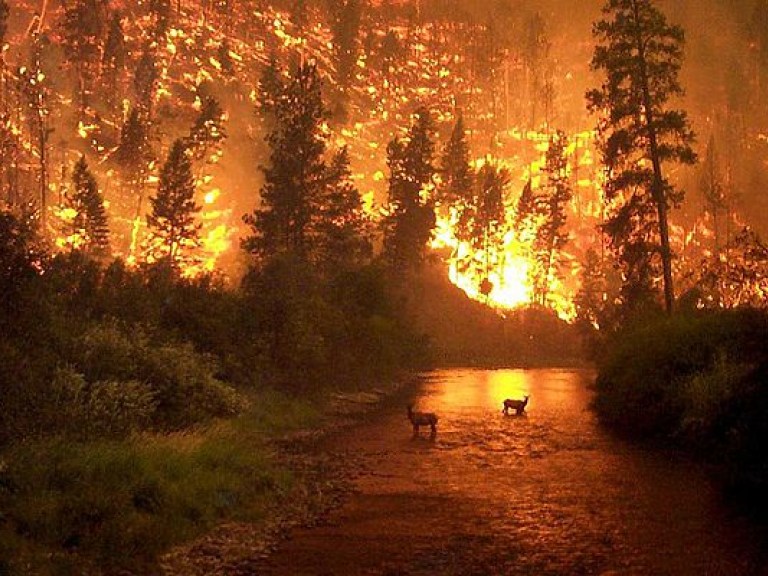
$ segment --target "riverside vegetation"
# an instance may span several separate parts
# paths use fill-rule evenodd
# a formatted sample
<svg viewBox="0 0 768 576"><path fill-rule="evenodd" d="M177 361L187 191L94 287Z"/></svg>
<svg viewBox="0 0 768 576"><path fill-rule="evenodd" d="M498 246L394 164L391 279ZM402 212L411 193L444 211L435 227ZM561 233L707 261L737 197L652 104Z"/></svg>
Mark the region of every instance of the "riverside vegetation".
<svg viewBox="0 0 768 576"><path fill-rule="evenodd" d="M671 316L652 316L626 326L612 337L607 353L600 359L594 406L601 421L628 437L658 440L686 450L711 463L729 495L748 504L750 510L763 519L768 518L768 508L758 496L768 487L768 447L764 440L768 435L768 352L764 346L768 335L768 316L764 311L744 309L715 312L709 311L684 311Z"/></svg>
<svg viewBox="0 0 768 576"><path fill-rule="evenodd" d="M136 569L149 574L161 552L208 529L225 518L258 521L270 501L289 490L296 479L270 457L269 439L319 424L329 391L357 389L392 378L427 357L423 342L391 304L383 273L374 264L321 279L308 268L286 257L247 277L240 288L229 288L212 277L186 281L164 267L129 269L118 260L106 266L75 253L50 258L24 239L25 228L9 214L1 214L7 233L0 277L4 296L0 307L0 573L58 573L73 571Z"/></svg>

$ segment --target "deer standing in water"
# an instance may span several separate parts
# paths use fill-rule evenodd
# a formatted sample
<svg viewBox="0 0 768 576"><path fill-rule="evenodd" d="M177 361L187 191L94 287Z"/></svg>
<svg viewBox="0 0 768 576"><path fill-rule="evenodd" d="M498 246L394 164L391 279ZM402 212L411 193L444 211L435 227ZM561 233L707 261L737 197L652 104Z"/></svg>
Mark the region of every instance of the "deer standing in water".
<svg viewBox="0 0 768 576"><path fill-rule="evenodd" d="M415 437L419 434L419 427L429 425L431 429L431 434L432 436L436 435L436 427L438 419L437 414L430 412L414 412L410 404L407 408L407 412L408 418L413 427L413 433Z"/></svg>
<svg viewBox="0 0 768 576"><path fill-rule="evenodd" d="M522 415L528 402L530 396L525 395L523 400L504 399L503 404L503 408L502 412L506 415L508 415L510 410L515 410L517 415Z"/></svg>

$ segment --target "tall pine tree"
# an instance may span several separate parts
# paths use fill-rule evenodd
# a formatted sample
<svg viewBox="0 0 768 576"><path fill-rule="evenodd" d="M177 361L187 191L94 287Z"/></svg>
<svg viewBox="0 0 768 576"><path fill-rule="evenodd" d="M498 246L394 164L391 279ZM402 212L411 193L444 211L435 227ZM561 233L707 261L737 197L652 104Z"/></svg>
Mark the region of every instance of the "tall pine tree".
<svg viewBox="0 0 768 576"><path fill-rule="evenodd" d="M672 252L669 229L669 209L680 202L683 196L666 178L664 168L671 163L693 163L696 157L691 147L694 138L686 113L669 107L669 100L684 93L678 78L683 56L684 32L680 27L668 24L664 14L656 8L651 0L608 0L603 10L604 19L594 25L593 33L597 42L591 67L606 74L602 86L587 93L590 110L603 115L600 125L602 156L606 169L605 196L612 210L604 228L619 259L625 279L623 300L630 307L650 297L656 278L662 277L666 311L672 312L675 299L672 272Z"/></svg>
<svg viewBox="0 0 768 576"><path fill-rule="evenodd" d="M435 146L431 139L433 126L429 111L422 106L415 112L414 121L404 141L396 138L389 143L387 161L390 172L388 193L389 215L383 220L384 236L384 256L395 269L404 272L418 268L424 258L427 245L435 225L434 205L429 193L435 171L434 162Z"/></svg>
<svg viewBox="0 0 768 576"><path fill-rule="evenodd" d="M109 246L109 231L104 199L98 188L97 183L87 164L86 158L82 155L75 165L72 177L73 189L69 197L69 205L76 213L73 223L73 235L78 237L77 248L92 256L106 256Z"/></svg>
<svg viewBox="0 0 768 576"><path fill-rule="evenodd" d="M320 262L328 271L333 272L361 265L370 257L372 252L370 222L364 211L360 195L351 178L350 162L348 150L345 146L332 157L327 170L327 188L321 203L316 231Z"/></svg>
<svg viewBox="0 0 768 576"><path fill-rule="evenodd" d="M65 5L63 28L63 36L65 53L71 65L75 68L78 82L78 100L82 111L88 104L88 96L90 92L101 52L100 44L104 26L101 9L97 0L75 0Z"/></svg>
<svg viewBox="0 0 768 576"><path fill-rule="evenodd" d="M572 189L569 178L566 151L568 144L567 136L562 131L558 131L550 137L544 170L546 177L545 188L536 200L539 222L535 239L533 243L533 250L536 260L533 287L534 301L545 307L552 283L559 275L563 248L568 240L568 234L565 228L567 217L567 208L572 196Z"/></svg>
<svg viewBox="0 0 768 576"><path fill-rule="evenodd" d="M270 149L270 164L263 169L265 181L261 189L261 205L251 214L245 216L245 222L251 226L253 234L244 240L244 247L255 255L262 263L279 254L290 253L306 261L314 260L312 237L326 188L327 168L323 157L326 147L326 137L322 125L327 115L322 101L320 76L314 63L299 66L273 103L275 112L275 124L266 139Z"/></svg>
<svg viewBox="0 0 768 576"><path fill-rule="evenodd" d="M161 168L157 192L155 196L150 198L151 212L147 217L147 223L151 234L149 250L149 255L154 261L166 263L173 269L178 269L182 263L191 261L189 250L195 248L199 243L199 231L201 226L197 221L197 214L201 207L195 203L195 185L192 172L190 155L183 141L179 138L174 143L165 162Z"/></svg>

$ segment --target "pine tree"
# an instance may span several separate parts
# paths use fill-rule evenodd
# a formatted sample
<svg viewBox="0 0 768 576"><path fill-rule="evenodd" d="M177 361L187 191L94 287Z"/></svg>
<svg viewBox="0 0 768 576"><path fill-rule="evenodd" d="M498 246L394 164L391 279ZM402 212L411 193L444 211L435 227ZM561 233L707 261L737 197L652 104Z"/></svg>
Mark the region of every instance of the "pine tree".
<svg viewBox="0 0 768 576"><path fill-rule="evenodd" d="M269 61L268 65L263 68L259 79L258 88L258 111L261 118L265 123L270 124L274 122L277 109L278 103L285 89L285 82L275 54L272 54Z"/></svg>
<svg viewBox="0 0 768 576"><path fill-rule="evenodd" d="M320 205L325 192L327 169L323 157L326 147L326 137L321 126L327 115L322 101L320 76L314 63L299 66L275 100L275 125L266 138L270 149L270 165L262 169L266 180L261 190L261 206L244 219L253 229L253 235L244 240L244 247L255 255L262 263L279 254L290 253L305 261L313 261L313 246L311 240Z"/></svg>
<svg viewBox="0 0 768 576"><path fill-rule="evenodd" d="M151 116L152 104L154 99L158 74L156 67L156 61L155 57L150 50L145 50L137 64L134 79L134 88L137 101L137 105L143 112L146 116Z"/></svg>
<svg viewBox="0 0 768 576"><path fill-rule="evenodd" d="M151 153L149 143L149 130L146 120L138 108L133 107L121 129L119 144L114 156L118 164L127 178L133 181L139 181L144 179Z"/></svg>
<svg viewBox="0 0 768 576"><path fill-rule="evenodd" d="M321 204L318 217L317 234L321 263L330 272L360 265L371 256L372 248L370 238L370 222L365 214L359 192L352 182L348 151L345 146L335 154L328 166L327 189Z"/></svg>
<svg viewBox="0 0 768 576"><path fill-rule="evenodd" d="M358 41L362 12L360 0L337 0L335 19L332 29L333 33L333 44L335 52L336 68L337 75L336 80L342 90L346 90L353 79L358 57Z"/></svg>
<svg viewBox="0 0 768 576"><path fill-rule="evenodd" d="M76 213L73 223L73 236L79 236L77 248L90 255L99 256L105 255L109 246L109 231L104 201L94 177L88 167L85 157L81 156L75 165L72 177L73 189L69 199L69 205Z"/></svg>
<svg viewBox="0 0 768 576"><path fill-rule="evenodd" d="M438 198L440 202L450 206L461 205L466 198L471 197L473 180L472 168L470 164L470 152L466 137L463 116L460 112L452 130L450 138L444 149L441 159L440 170L442 181Z"/></svg>
<svg viewBox="0 0 768 576"><path fill-rule="evenodd" d="M474 172L470 164L470 153L464 126L463 117L460 113L452 130L450 138L444 149L441 160L440 169L442 180L436 199L440 206L456 210L456 218L455 237L461 242L472 242L472 224L475 212L474 183Z"/></svg>
<svg viewBox="0 0 768 576"><path fill-rule="evenodd" d="M231 47L228 38L225 37L217 49L217 60L219 63L222 75L226 78L232 78L235 74L235 67L231 53Z"/></svg>
<svg viewBox="0 0 768 576"><path fill-rule="evenodd" d="M435 173L434 160L434 144L431 139L432 121L428 110L422 107L415 112L415 119L404 142L396 137L389 144L387 161L390 172L388 193L389 215L383 220L384 236L384 256L395 269L404 272L418 268L424 258L427 243L435 226L434 206L427 193Z"/></svg>
<svg viewBox="0 0 768 576"><path fill-rule="evenodd" d="M126 58L126 54L125 37L123 29L121 14L116 10L112 15L109 24L102 57L102 73L105 85L116 88L111 90L106 90L106 99L113 106L120 100L119 93L117 89L120 77L125 68Z"/></svg>
<svg viewBox="0 0 768 576"><path fill-rule="evenodd" d="M191 260L187 252L199 244L199 231L202 226L195 221L200 208L195 202L195 185L191 165L191 160L183 141L179 139L174 142L165 162L161 168L157 192L155 196L150 198L151 212L147 217L147 224L151 234L150 243L150 256L155 261L165 263L176 270L182 263Z"/></svg>
<svg viewBox="0 0 768 576"><path fill-rule="evenodd" d="M534 277L534 300L543 306L546 305L552 281L559 276L559 267L562 250L568 240L568 234L565 228L567 217L566 210L572 196L572 189L569 179L566 151L568 144L567 136L560 130L550 137L544 170L547 180L544 191L536 200L539 223L533 246L536 263Z"/></svg>
<svg viewBox="0 0 768 576"><path fill-rule="evenodd" d="M605 18L595 24L593 33L598 42L591 65L594 70L605 71L604 85L587 93L591 112L606 114L600 125L602 156L606 169L605 197L614 211L603 226L618 257L625 279L623 297L625 304L632 306L652 295L653 281L661 275L663 281L665 308L672 313L674 301L669 223L669 207L679 204L683 196L664 176L664 166L671 163L693 163L696 157L690 145L694 139L686 113L669 107L669 100L683 93L678 77L682 59L684 32L680 27L669 25L664 15L648 0L609 0L603 10Z"/></svg>
<svg viewBox="0 0 768 576"><path fill-rule="evenodd" d="M88 104L88 97L96 70L101 50L100 42L103 31L103 25L101 11L97 0L75 0L65 6L63 27L64 47L65 53L70 63L77 70L78 86L78 100L82 111Z"/></svg>
<svg viewBox="0 0 768 576"><path fill-rule="evenodd" d="M532 188L532 182L528 180L523 189L517 203L515 211L514 226L519 240L523 242L533 242L538 228L538 210L537 206L538 202L537 197Z"/></svg>
<svg viewBox="0 0 768 576"><path fill-rule="evenodd" d="M488 277L491 269L497 263L497 256L504 231L503 227L506 209L504 202L506 191L511 179L508 171L493 164L489 157L479 170L476 181L477 191L475 203L475 215L472 232L473 246L476 251L482 251L485 259L483 273L484 279L480 287L482 293L487 296L493 288Z"/></svg>
<svg viewBox="0 0 768 576"><path fill-rule="evenodd" d="M195 160L201 160L206 158L211 148L224 141L227 135L224 123L226 116L218 100L213 97L206 97L203 101L201 108L189 135L184 141Z"/></svg>

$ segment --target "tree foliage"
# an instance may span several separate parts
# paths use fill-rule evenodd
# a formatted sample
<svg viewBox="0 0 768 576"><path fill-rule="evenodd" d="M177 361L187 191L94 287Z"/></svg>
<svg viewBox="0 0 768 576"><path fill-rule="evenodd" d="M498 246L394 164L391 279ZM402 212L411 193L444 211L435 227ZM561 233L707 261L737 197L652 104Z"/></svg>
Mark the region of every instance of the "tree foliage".
<svg viewBox="0 0 768 576"><path fill-rule="evenodd" d="M197 221L197 213L200 208L195 202L195 185L192 173L190 155L183 141L176 139L161 170L156 196L150 198L151 212L147 217L147 223L152 235L150 242L150 257L156 261L166 263L172 268L177 268L181 262L190 258L188 250L198 245L200 225Z"/></svg>
<svg viewBox="0 0 768 576"><path fill-rule="evenodd" d="M103 197L98 188L96 180L89 168L85 157L81 156L75 165L72 178L73 182L73 189L68 204L74 210L76 214L73 220L73 236L78 236L77 247L92 256L103 256L107 254L109 243L109 233L108 222Z"/></svg>
<svg viewBox="0 0 768 576"><path fill-rule="evenodd" d="M325 192L327 169L323 156L326 148L326 136L321 127L327 115L321 97L321 80L315 65L307 64L298 67L275 100L275 126L266 138L270 151L270 165L262 169L266 181L261 189L261 205L245 219L254 232L243 244L261 261L281 253L291 252L304 259L311 260L313 227Z"/></svg>
<svg viewBox="0 0 768 576"><path fill-rule="evenodd" d="M433 125L428 109L421 107L414 113L414 121L405 139L394 138L389 144L387 150L387 162L390 172L388 195L389 215L383 220L384 238L384 256L394 268L402 271L417 268L424 258L427 243L435 226L434 205L428 194L436 171L434 164L435 145L431 139Z"/></svg>
<svg viewBox="0 0 768 576"><path fill-rule="evenodd" d="M602 156L606 171L605 195L612 209L604 228L617 255L625 278L624 302L630 306L651 296L656 279L663 278L665 308L671 312L674 300L668 215L670 207L679 204L683 195L665 177L664 167L671 163L693 163L696 157L691 147L694 138L686 113L670 107L670 100L684 93L678 78L683 56L684 33L681 27L668 24L664 14L656 8L651 0L609 0L603 9L604 19L594 24L593 33L597 42L591 67L606 74L602 86L587 93L590 110L601 115L599 126Z"/></svg>
<svg viewBox="0 0 768 576"><path fill-rule="evenodd" d="M533 253L535 257L533 292L535 301L542 305L546 305L552 283L560 276L560 267L562 263L562 251L568 240L568 233L565 228L567 217L567 208L572 196L572 188L570 182L566 152L568 141L566 136L562 131L558 131L550 137L544 169L546 180L545 187L535 200L539 223L533 245Z"/></svg>

